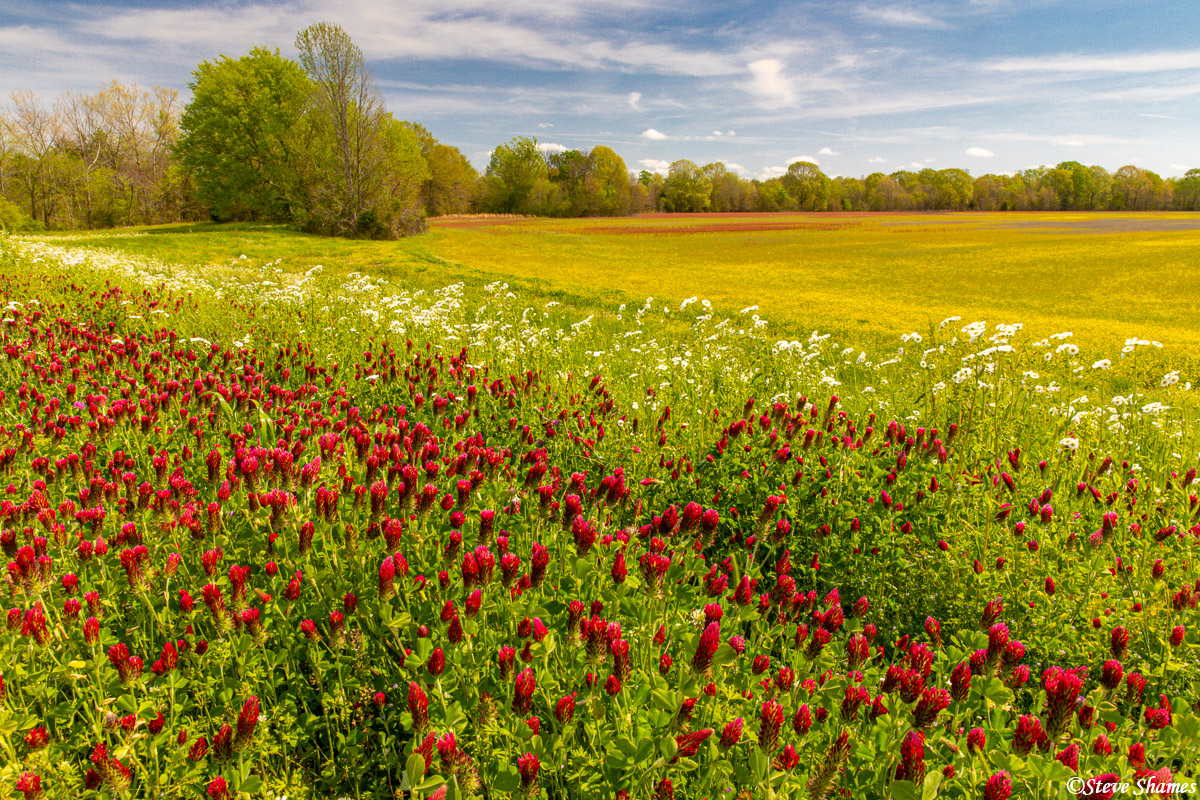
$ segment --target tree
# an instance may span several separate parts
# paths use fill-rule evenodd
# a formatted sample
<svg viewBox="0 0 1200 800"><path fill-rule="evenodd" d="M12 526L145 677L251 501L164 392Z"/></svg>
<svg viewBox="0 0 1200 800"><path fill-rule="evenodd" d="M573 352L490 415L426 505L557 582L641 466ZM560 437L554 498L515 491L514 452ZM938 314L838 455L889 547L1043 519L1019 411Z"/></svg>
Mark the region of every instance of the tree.
<svg viewBox="0 0 1200 800"><path fill-rule="evenodd" d="M587 213L600 216L617 216L631 214L632 190L629 172L623 159L611 148L600 145L592 148L587 157L589 174Z"/></svg>
<svg viewBox="0 0 1200 800"><path fill-rule="evenodd" d="M781 183L786 190L795 200L800 211L824 211L828 206L831 188L829 179L813 162L799 161L790 165L787 172L781 178Z"/></svg>
<svg viewBox="0 0 1200 800"><path fill-rule="evenodd" d="M418 192L398 191L418 175L421 183L429 176L415 136L408 132L415 147L406 146L394 120L385 112L382 98L364 62L362 52L339 25L321 22L301 30L296 39L300 62L312 83L306 113L313 144L306 155L308 204L305 223L310 230L353 237L392 238L424 230L424 220Z"/></svg>
<svg viewBox="0 0 1200 800"><path fill-rule="evenodd" d="M1173 204L1175 208L1182 210L1200 210L1200 168L1194 168L1187 171L1184 176L1176 181L1173 194Z"/></svg>
<svg viewBox="0 0 1200 800"><path fill-rule="evenodd" d="M525 214L542 214L551 204L553 189L549 177L548 166L538 147L536 138L519 136L493 149L486 173L484 193L484 203L487 210L496 213Z"/></svg>
<svg viewBox="0 0 1200 800"><path fill-rule="evenodd" d="M479 181L479 174L458 149L441 143L422 125L410 122L402 123L411 129L419 141L422 155L428 165L430 176L424 183L422 189L422 199L427 216L437 216L468 213L475 198Z"/></svg>
<svg viewBox="0 0 1200 800"><path fill-rule="evenodd" d="M292 221L294 206L303 204L300 163L306 156L300 135L305 108L314 87L298 64L264 48L254 48L250 53L235 60L224 55L212 62L202 61L194 71L190 86L194 96L182 115L181 125L183 134L176 150L183 165L191 171L199 199L208 206L215 220L251 219L283 222Z"/></svg>
<svg viewBox="0 0 1200 800"><path fill-rule="evenodd" d="M670 165L668 173L663 185L664 210L678 212L700 212L708 209L711 201L711 183L700 167L690 160L677 160Z"/></svg>

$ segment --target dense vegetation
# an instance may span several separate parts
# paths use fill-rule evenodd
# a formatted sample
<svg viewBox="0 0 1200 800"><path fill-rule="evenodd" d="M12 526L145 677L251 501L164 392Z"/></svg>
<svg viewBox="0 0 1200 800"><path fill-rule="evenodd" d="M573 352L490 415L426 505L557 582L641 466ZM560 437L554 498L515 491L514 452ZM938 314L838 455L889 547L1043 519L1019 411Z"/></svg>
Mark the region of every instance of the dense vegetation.
<svg viewBox="0 0 1200 800"><path fill-rule="evenodd" d="M1150 341L1082 351L1067 333L1036 339L1013 325L950 319L883 349L820 335L781 339L752 311L723 317L704 299L583 313L569 306L533 304L501 284L417 292L376 279L244 259L201 267L3 239L0 248L3 503L0 542L9 561L0 637L1 793L24 797L131 796L606 797L1105 797L1098 783L1194 783L1200 752L1196 467L1200 445L1191 373L1168 369Z"/></svg>

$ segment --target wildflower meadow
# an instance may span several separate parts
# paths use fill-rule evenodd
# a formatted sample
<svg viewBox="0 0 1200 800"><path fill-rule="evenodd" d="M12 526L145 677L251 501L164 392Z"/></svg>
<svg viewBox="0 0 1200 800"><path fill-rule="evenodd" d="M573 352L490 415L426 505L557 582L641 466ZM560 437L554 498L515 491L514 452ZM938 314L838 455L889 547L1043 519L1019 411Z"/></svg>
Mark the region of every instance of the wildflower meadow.
<svg viewBox="0 0 1200 800"><path fill-rule="evenodd" d="M344 798L1111 798L1126 793L1190 795L1200 781L1199 432L1194 369L1184 350L1145 334L1107 338L955 313L879 342L784 326L748 295L740 310L699 296L565 305L497 282L424 288L362 272L233 257L202 266L77 243L0 237L0 543L8 566L0 606L0 798Z"/></svg>

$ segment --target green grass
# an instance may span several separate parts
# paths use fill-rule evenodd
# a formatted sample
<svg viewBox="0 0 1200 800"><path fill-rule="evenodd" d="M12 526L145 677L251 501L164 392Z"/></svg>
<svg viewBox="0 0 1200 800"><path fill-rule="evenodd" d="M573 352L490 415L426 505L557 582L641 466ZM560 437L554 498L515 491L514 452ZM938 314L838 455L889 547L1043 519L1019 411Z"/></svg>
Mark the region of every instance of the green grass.
<svg viewBox="0 0 1200 800"><path fill-rule="evenodd" d="M428 235L397 242L350 241L316 237L272 226L193 224L69 236L74 245L110 248L172 262L199 264L228 262L242 255L260 263L277 260L287 270L304 271L319 263L335 275L357 271L421 289L461 281L472 287L502 279L524 294L588 308L608 308L653 297L675 304L691 296L710 299L720 311L731 313L751 304L784 335L801 335L817 329L864 338L927 330L949 315L995 322L1020 322L1037 335L1071 330L1079 343L1112 346L1137 335L1183 349L1200 346L1200 323L1191 301L1200 291L1194 253L1200 251L1200 215L1070 214L933 214L854 216L786 215L650 217L631 220L525 220L434 222ZM1193 230L1144 230L1163 219L1196 221Z"/></svg>

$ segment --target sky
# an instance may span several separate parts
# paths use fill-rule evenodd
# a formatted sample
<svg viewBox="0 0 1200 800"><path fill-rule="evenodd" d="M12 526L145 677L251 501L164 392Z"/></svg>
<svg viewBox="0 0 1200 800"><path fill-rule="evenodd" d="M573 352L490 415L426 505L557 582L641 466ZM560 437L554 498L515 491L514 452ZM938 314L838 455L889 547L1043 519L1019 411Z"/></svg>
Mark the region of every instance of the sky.
<svg viewBox="0 0 1200 800"><path fill-rule="evenodd" d="M772 178L797 159L815 161L827 174L855 176L906 169L961 167L974 174L1003 173L1070 160L1116 169L1129 163L1172 177L1200 164L1200 3L1195 0L958 0L835 0L779 2L684 0L291 0L284 2L125 0L75 3L41 0L6 0L0 7L0 102L23 89L51 100L66 90L92 93L111 81L178 88L186 98L193 68L202 60L245 54L254 45L272 46L293 57L296 31L322 19L341 25L360 46L393 115L421 123L483 168L493 147L518 135L534 135L547 151L609 145L634 169L665 170L672 160L719 161L746 177Z"/></svg>

